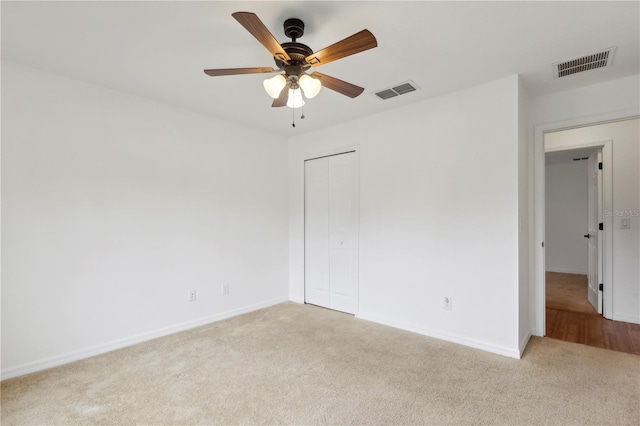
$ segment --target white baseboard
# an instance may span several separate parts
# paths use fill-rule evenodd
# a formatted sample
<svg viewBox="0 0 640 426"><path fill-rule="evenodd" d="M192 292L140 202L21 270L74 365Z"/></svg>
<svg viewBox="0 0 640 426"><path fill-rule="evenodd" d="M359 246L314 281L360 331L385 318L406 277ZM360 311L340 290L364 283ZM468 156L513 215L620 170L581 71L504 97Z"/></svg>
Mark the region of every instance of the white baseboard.
<svg viewBox="0 0 640 426"><path fill-rule="evenodd" d="M626 315L615 314L614 312L612 320L613 319L615 321L619 321L637 324L640 324L640 318Z"/></svg>
<svg viewBox="0 0 640 426"><path fill-rule="evenodd" d="M552 268L546 267L546 272L563 273L570 274L587 275L589 271L581 271L568 269L558 268Z"/></svg>
<svg viewBox="0 0 640 426"><path fill-rule="evenodd" d="M0 373L1 380L4 380L40 371L112 351L168 335L187 330L272 306L289 301L289 297L281 297L215 314L195 320L181 323L148 332L142 333L125 338L47 358L4 369Z"/></svg>
<svg viewBox="0 0 640 426"><path fill-rule="evenodd" d="M544 337L545 334L540 332L539 332L535 327L530 330L530 337L536 336L537 337Z"/></svg>
<svg viewBox="0 0 640 426"><path fill-rule="evenodd" d="M521 358L524 351L525 350L528 343L532 336L532 331L530 330L521 340L519 346L519 350L520 354L519 358Z"/></svg>
<svg viewBox="0 0 640 426"><path fill-rule="evenodd" d="M444 333L437 332L408 324L381 318L365 313L359 312L357 318L413 332L446 341L486 351L492 353L517 359L520 359L521 352L517 349L512 349L488 344L471 339L465 338Z"/></svg>
<svg viewBox="0 0 640 426"><path fill-rule="evenodd" d="M303 298L294 297L290 297L289 300L290 301L295 303L304 304L305 302Z"/></svg>

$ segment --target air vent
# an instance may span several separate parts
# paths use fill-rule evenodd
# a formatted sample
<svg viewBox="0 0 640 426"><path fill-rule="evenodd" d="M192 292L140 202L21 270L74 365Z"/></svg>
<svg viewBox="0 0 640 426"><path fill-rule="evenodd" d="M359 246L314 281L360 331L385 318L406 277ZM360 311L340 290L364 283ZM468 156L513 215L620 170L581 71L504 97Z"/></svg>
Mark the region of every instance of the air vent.
<svg viewBox="0 0 640 426"><path fill-rule="evenodd" d="M392 88L392 90L396 92L400 95L416 90L415 86L414 88L410 83L405 83L403 84Z"/></svg>
<svg viewBox="0 0 640 426"><path fill-rule="evenodd" d="M388 89L382 90L374 93L375 95L384 100L401 95L415 91L420 88L412 81L407 82L403 83Z"/></svg>
<svg viewBox="0 0 640 426"><path fill-rule="evenodd" d="M616 47L611 47L611 48L591 54L576 58L566 61L553 64L554 78L560 78L582 72L604 67L611 65Z"/></svg>
<svg viewBox="0 0 640 426"><path fill-rule="evenodd" d="M388 89L386 90L385 90L378 92L375 93L377 96L384 100L397 96L398 96L398 93L394 92L392 89Z"/></svg>

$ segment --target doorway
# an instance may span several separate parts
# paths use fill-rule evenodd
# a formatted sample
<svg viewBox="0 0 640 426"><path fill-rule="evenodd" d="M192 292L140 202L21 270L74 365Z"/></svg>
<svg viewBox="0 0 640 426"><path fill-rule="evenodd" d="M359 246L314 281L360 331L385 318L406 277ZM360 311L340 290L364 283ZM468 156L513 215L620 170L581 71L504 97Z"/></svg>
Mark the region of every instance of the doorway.
<svg viewBox="0 0 640 426"><path fill-rule="evenodd" d="M602 211L602 151L599 146L582 149L577 149L547 152L545 156L545 183L546 187L545 216L546 229L545 242L546 246L545 297L546 308L588 314L602 314L602 239L601 235Z"/></svg>
<svg viewBox="0 0 640 426"><path fill-rule="evenodd" d="M305 235L304 239L305 261L304 275L305 291L305 302L327 308L352 314L356 313L358 301L358 231L357 174L356 151L305 160L304 207L304 223Z"/></svg>
<svg viewBox="0 0 640 426"><path fill-rule="evenodd" d="M593 117L535 126L534 135L534 211L534 227L536 246L534 253L534 296L535 334L610 349L640 354L640 320L638 316L637 293L634 286L640 278L637 260L640 252L640 240L638 231L629 232L633 227L625 226L625 218L617 216L621 206L632 205L632 210L638 206L638 172L640 165L638 133L639 121L636 112L622 111L615 114L603 115L598 123ZM545 227L545 152L595 148L600 147L602 151L602 195L604 216L602 220L604 231L598 238L602 245L603 262L602 269L602 316L557 310L547 310L545 303L545 262L547 247ZM629 210L621 210L625 214Z"/></svg>

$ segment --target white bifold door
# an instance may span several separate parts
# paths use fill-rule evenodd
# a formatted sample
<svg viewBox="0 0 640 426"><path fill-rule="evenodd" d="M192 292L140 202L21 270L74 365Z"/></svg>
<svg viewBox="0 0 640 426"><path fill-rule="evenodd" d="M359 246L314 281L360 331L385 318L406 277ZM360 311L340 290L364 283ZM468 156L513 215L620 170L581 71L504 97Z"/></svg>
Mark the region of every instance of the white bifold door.
<svg viewBox="0 0 640 426"><path fill-rule="evenodd" d="M305 161L305 302L316 305L352 314L356 313L358 293L358 218L356 156L355 152L352 152Z"/></svg>

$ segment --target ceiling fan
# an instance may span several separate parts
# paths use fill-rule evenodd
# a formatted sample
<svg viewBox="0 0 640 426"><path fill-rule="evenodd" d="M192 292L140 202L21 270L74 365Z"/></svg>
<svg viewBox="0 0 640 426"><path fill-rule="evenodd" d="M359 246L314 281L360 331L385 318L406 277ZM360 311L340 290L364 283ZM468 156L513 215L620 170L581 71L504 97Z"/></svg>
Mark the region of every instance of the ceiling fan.
<svg viewBox="0 0 640 426"><path fill-rule="evenodd" d="M280 44L261 21L256 14L248 12L236 12L231 15L264 46L273 56L277 69L270 67L218 69L208 69L203 71L210 76L217 76L280 72L276 76L265 80L263 84L266 91L274 100L271 107L288 106L292 108L297 108L304 105L304 99L302 95L308 99L315 97L322 86L352 98L359 96L365 89L333 77L317 72L306 74L308 70L357 53L376 47L378 43L372 33L365 29L355 34L316 52L307 46L296 41L304 34L304 21L294 18L287 19L284 23L284 34L293 41Z"/></svg>

